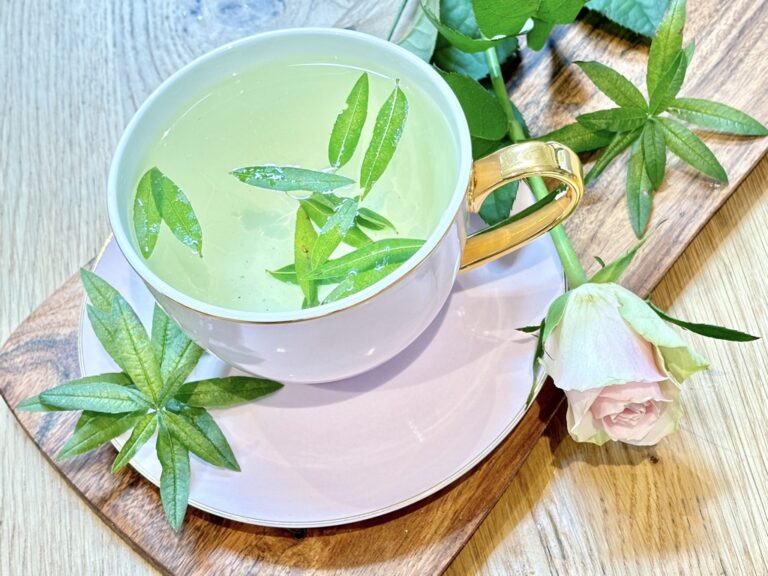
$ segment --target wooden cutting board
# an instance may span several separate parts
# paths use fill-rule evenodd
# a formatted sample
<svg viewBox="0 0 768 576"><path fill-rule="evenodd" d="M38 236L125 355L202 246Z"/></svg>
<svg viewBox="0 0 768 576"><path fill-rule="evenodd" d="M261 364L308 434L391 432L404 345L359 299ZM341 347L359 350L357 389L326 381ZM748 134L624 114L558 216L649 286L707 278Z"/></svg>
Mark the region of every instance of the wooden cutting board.
<svg viewBox="0 0 768 576"><path fill-rule="evenodd" d="M156 489L131 470L114 476L108 471L114 454L111 446L61 464L52 460L74 424L74 417L63 414L16 414L19 422L69 483L112 529L159 569L172 574L271 574L337 572L347 574L431 574L443 571L502 494L562 400L562 395L549 384L517 429L480 466L453 485L419 504L380 519L343 527L298 532L241 525L192 510L180 535L174 534L165 523ZM300 24L344 25L384 34L392 13L391 3L360 3L310 12L308 2L260 3L261 9L233 16L223 8L231 3L212 4L183 11L172 3L116 3L108 15L123 33L118 43L132 57L124 62L132 85L124 91L136 100L136 86L142 97L162 79L158 66L168 73L192 55L237 36L268 28ZM512 76L511 93L536 134L572 121L573 115L609 104L570 62L590 58L614 65L638 84L643 78L647 46L635 37L594 28L591 16L585 21L557 32L542 53L524 52L524 60ZM739 0L726 4L705 0L690 8L686 37L697 36L697 52L682 94L719 100L741 108L766 123L766 95L757 79L768 77L765 5ZM690 240L765 153L768 141L709 135L705 138L727 170L732 182L719 187L672 159L671 172L657 199L654 221L664 223L635 262L623 283L645 296ZM0 352L0 391L12 410L25 397L78 375L77 328L84 294L73 276L17 329ZM613 166L589 191L583 206L567 227L585 264L595 255L613 258L635 242L626 217L623 167ZM139 72L151 61L157 78ZM211 26L198 26L210 17Z"/></svg>

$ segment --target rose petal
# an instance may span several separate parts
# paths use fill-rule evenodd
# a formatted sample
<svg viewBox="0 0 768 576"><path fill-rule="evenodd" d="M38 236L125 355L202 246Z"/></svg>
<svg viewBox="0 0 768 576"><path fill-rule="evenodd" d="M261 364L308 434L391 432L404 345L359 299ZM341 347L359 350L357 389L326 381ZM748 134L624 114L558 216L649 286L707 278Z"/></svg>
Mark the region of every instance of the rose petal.
<svg viewBox="0 0 768 576"><path fill-rule="evenodd" d="M572 290L561 322L545 342L544 368L560 388L566 390L584 390L631 382L654 382L666 379L666 374L662 372L657 364L653 347L628 325L619 312L619 303L609 284L585 284Z"/></svg>

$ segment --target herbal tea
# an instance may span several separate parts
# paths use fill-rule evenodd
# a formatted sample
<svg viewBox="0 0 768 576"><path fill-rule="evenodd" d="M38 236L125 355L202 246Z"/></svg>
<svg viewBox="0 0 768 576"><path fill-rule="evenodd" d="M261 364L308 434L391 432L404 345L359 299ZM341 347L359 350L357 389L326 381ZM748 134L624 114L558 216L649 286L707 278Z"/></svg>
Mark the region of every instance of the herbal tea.
<svg viewBox="0 0 768 576"><path fill-rule="evenodd" d="M133 207L134 239L152 271L177 289L200 300L228 308L252 311L287 311L334 301L366 288L393 271L417 251L436 226L455 179L454 158L440 143L451 142L449 129L439 110L416 88L372 71L331 63L303 64L276 62L240 72L201 95L159 131L156 144L146 153Z"/></svg>

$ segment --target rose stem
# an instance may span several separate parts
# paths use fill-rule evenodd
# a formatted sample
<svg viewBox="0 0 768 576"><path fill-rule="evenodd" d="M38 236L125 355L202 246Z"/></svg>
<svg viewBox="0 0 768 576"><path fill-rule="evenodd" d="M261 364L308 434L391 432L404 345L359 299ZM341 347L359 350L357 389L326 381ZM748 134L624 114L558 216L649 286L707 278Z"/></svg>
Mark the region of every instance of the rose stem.
<svg viewBox="0 0 768 576"><path fill-rule="evenodd" d="M502 107L507 118L508 134L512 142L521 142L526 139L521 125L514 114L501 71L495 46L484 51L494 91ZM549 231L561 261L569 286L574 289L587 281L586 275L563 226L559 225ZM527 183L537 200L543 199L549 192L543 179L538 176L526 179Z"/></svg>

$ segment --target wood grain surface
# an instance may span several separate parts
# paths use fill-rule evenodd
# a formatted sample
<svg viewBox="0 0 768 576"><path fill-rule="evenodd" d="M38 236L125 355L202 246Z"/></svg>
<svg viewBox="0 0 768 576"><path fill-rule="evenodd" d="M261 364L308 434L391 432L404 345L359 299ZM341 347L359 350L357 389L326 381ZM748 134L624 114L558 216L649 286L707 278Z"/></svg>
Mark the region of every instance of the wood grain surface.
<svg viewBox="0 0 768 576"><path fill-rule="evenodd" d="M103 191L110 154L128 117L161 80L192 57L229 40L266 28L310 24L353 25L381 35L392 3L314 3L285 1L108 3L8 2L0 9L0 78L4 78L0 120L0 263L0 333L3 337L70 273L93 255L106 233ZM214 558L243 546L253 558L278 553L272 572L287 572L291 567L352 568L356 571L391 573L395 566L414 571L444 567L505 487L520 456L501 449L461 485L411 512L421 516L421 524L408 524L401 515L392 522L315 534L300 539L275 531L244 530L207 518L216 531L234 531L228 547L214 546L200 535L206 517L199 514L187 529L185 545L203 571ZM82 508L23 437L7 411L2 411L2 450L0 574L85 573L133 573L144 570ZM651 546L669 535L673 543L655 548L667 556L685 548L681 535L653 515L661 504L696 492L685 487L689 475L671 472L676 492L667 493L657 466L645 492L622 490L628 499L592 504L603 511L575 516L574 499L587 508L575 481L570 491L561 486L559 508L543 503L553 541L541 537L538 557L494 565L495 552L482 540L488 563L460 561L459 570L483 566L490 571L564 571L579 553L592 555L572 565L616 571L628 557L610 553L621 549L628 535ZM547 130L605 103L569 61L585 57L614 63L634 81L641 78L647 48L635 40L594 29L590 20L558 32L549 47L536 56L528 52L512 83L512 94L537 131ZM718 99L740 107L764 121L765 91L759 80L766 77L766 23L761 6L744 0L721 7L714 1L700 2L691 11L687 35L696 34L698 47L684 94ZM715 186L672 161L675 172L658 197L656 220L667 219L647 254L632 271L627 284L643 293L655 284L689 239L764 153L766 142L708 135L707 139L731 175L731 186ZM613 257L633 242L622 199L623 179L616 168L604 174L569 227L581 254ZM612 512L646 519L645 528L659 531L657 536L617 530L625 540L578 539L580 521L607 522ZM354 561L337 556L312 556L310 541L335 554L363 530L371 530L370 554ZM72 326L45 323L58 340L41 340L30 324L28 352L42 359L52 346L71 344ZM124 492L142 504L126 514L129 521L151 521L156 502L139 479ZM766 518L765 506L734 510L713 533L730 537L741 512L745 519ZM65 377L77 366L72 357L50 356L40 369L46 377ZM443 509L456 492L475 491L486 508ZM120 494L100 495L95 504L111 512ZM590 478L615 480L627 466L617 466ZM677 522L683 526L702 510L692 505ZM72 474L97 465L102 456L78 463ZM714 548L704 568L716 567L723 550ZM754 463L752 482L765 481L765 468ZM504 542L510 528L493 531L492 542ZM612 462L598 450L588 466ZM490 469L496 482L471 484ZM539 503L527 493L523 500L535 515ZM391 544L382 543L378 525L388 527ZM413 526L433 534L432 539L416 538ZM728 300L721 296L710 304L716 311ZM523 520L512 524L511 534L526 527ZM72 313L71 305L58 311L62 318ZM68 285L70 301L79 289ZM536 515L536 528L547 525ZM477 548L467 550L477 560ZM744 455L753 464L754 452Z"/></svg>

